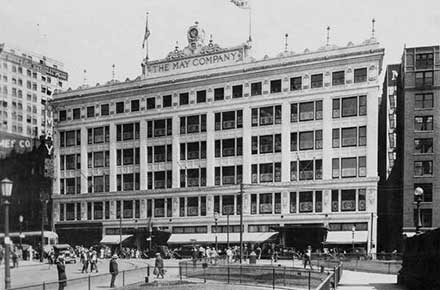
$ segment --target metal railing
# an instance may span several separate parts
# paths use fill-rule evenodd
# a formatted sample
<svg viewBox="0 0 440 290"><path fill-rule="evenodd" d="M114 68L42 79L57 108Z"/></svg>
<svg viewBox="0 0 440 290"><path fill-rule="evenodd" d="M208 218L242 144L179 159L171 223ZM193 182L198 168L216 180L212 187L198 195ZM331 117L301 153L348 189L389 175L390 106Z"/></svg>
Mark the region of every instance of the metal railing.
<svg viewBox="0 0 440 290"><path fill-rule="evenodd" d="M11 290L54 290L58 289L60 282L66 282L65 290L87 289L88 290L104 288L108 288L110 286L111 276L110 272L105 274L90 275L83 277L78 278L68 279L64 281L44 281L41 283L31 285L27 285L15 287L12 287ZM150 266L127 270L123 270L119 272L115 279L115 286L117 287L124 286L132 284L137 283L144 280L146 275L149 275L150 271Z"/></svg>
<svg viewBox="0 0 440 290"><path fill-rule="evenodd" d="M180 280L189 279L200 282L206 283L208 280L218 282L230 284L237 284L270 287L273 289L293 289L324 290L335 289L335 284L337 286L342 275L342 265L338 264L326 269L323 267L319 270L307 270L299 268L283 266L265 265L234 264L222 263L224 260L212 262L200 262L195 260L191 262L183 262L179 263L179 274Z"/></svg>

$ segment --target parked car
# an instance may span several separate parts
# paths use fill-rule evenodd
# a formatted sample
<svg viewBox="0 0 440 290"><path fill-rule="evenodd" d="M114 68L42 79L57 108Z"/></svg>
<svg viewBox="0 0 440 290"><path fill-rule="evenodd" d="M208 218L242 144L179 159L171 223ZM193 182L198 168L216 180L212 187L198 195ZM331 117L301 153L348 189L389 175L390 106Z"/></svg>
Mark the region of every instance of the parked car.
<svg viewBox="0 0 440 290"><path fill-rule="evenodd" d="M64 260L66 264L68 263L72 263L76 264L76 256L73 250L72 251L66 250L64 252L63 250L60 254L64 255Z"/></svg>

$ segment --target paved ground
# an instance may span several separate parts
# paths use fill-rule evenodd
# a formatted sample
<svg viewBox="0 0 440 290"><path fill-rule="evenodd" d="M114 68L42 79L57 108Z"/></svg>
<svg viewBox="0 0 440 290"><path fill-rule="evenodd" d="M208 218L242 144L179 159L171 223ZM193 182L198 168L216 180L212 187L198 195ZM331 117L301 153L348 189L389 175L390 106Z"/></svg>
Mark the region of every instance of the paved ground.
<svg viewBox="0 0 440 290"><path fill-rule="evenodd" d="M338 290L403 290L405 289L396 284L397 282L397 275L380 274L361 272L356 272L352 271L344 270L342 278L338 287Z"/></svg>
<svg viewBox="0 0 440 290"><path fill-rule="evenodd" d="M344 270L343 276L340 283L339 290L404 290L396 285L397 275L377 274ZM20 263L20 268L11 269L11 275L12 287L19 287L29 285L41 284L45 281L57 281L57 273L56 266L51 266L37 262L26 262ZM94 290L101 290L109 287L110 276L108 273L108 260L101 260L98 265L100 272L91 274L82 274L80 268L80 264L68 264L66 270L68 279L75 279L68 282L66 290L87 289L90 275L90 288ZM121 271L116 280L116 286L123 286L123 278L126 285L136 283L143 281L146 273L145 267L149 264L154 266L154 260L139 260L133 259L123 260L118 260L120 271L132 269L123 275ZM156 280L161 283L179 280L178 260L165 260L165 267L167 267L167 271L164 279L157 279L151 276L150 282ZM190 285L186 286L182 289L252 289L246 286L239 288L216 283L211 282L204 285L198 284L196 288ZM290 266L302 267L302 262L298 260L293 261L281 260L274 265ZM4 265L0 265L0 289L4 289ZM46 285L46 290L58 289L57 283L49 284ZM260 260L258 264L272 265L271 260ZM42 286L25 288L27 290L41 290ZM173 289L172 286L165 288L161 287L161 289Z"/></svg>

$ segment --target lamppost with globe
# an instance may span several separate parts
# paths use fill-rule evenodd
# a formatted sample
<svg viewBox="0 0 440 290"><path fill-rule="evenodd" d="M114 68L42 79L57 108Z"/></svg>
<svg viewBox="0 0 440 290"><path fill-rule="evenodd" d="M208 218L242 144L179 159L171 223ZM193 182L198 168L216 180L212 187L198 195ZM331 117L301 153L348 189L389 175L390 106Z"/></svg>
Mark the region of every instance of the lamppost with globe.
<svg viewBox="0 0 440 290"><path fill-rule="evenodd" d="M5 256L5 289L11 289L10 270L10 245L12 244L9 235L9 203L10 205L9 199L11 195L12 191L13 184L11 180L4 178L1 182L1 192L3 199L5 217L4 220L4 234Z"/></svg>
<svg viewBox="0 0 440 290"><path fill-rule="evenodd" d="M420 234L421 232L421 230L420 230L422 226L420 210L420 203L422 202L423 198L423 194L424 192L422 188L421 187L417 187L414 191L414 195L416 203L417 216L416 227L416 234Z"/></svg>

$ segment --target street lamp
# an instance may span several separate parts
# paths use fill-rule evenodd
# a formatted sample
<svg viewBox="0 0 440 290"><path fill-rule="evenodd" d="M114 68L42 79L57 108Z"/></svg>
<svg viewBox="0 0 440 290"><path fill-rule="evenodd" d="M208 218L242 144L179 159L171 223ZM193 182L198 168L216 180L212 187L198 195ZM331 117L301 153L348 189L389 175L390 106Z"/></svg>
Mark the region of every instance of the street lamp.
<svg viewBox="0 0 440 290"><path fill-rule="evenodd" d="M23 236L22 231L22 224L24 219L22 215L20 215L19 218L19 231L20 229L19 237L20 249L22 249L22 240Z"/></svg>
<svg viewBox="0 0 440 290"><path fill-rule="evenodd" d="M422 226L420 210L420 203L422 202L423 198L423 194L424 192L422 188L421 187L417 187L414 191L414 195L416 203L417 213L416 233L416 234L420 234L421 232L421 230L420 230Z"/></svg>
<svg viewBox="0 0 440 290"><path fill-rule="evenodd" d="M354 239L356 228L354 225L352 228L352 248L354 254Z"/></svg>
<svg viewBox="0 0 440 290"><path fill-rule="evenodd" d="M217 236L218 232L218 212L214 212L215 229L215 245L216 253L218 253L218 240Z"/></svg>
<svg viewBox="0 0 440 290"><path fill-rule="evenodd" d="M11 196L13 184L11 180L6 178L1 181L1 193L4 199L3 203L5 207L4 230L4 234L5 256L5 289L11 289L10 270L10 249L11 241L9 235L9 197Z"/></svg>

